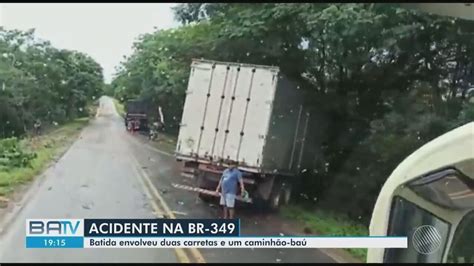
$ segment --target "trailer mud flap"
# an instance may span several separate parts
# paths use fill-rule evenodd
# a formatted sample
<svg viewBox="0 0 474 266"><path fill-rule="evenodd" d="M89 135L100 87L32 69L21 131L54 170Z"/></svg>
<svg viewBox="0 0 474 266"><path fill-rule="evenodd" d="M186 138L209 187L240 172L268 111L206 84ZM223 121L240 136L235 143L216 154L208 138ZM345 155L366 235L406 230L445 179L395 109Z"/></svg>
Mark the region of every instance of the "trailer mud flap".
<svg viewBox="0 0 474 266"><path fill-rule="evenodd" d="M220 197L220 193L216 193L216 191L204 189L196 187L193 187L185 185L172 183L172 185L174 188L181 189L189 191L201 193L212 196L219 197ZM253 202L251 198L244 198L240 196L236 196L236 200L243 201L241 202L251 203Z"/></svg>

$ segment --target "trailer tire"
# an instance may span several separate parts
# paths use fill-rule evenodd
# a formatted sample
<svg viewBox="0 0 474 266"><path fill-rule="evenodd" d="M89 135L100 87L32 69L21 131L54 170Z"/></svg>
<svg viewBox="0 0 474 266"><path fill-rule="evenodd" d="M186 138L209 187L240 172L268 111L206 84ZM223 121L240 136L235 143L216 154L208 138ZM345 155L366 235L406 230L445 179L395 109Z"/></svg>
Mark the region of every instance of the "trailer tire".
<svg viewBox="0 0 474 266"><path fill-rule="evenodd" d="M292 185L286 182L284 182L282 187L283 193L283 200L282 204L284 205L288 205L291 199Z"/></svg>
<svg viewBox="0 0 474 266"><path fill-rule="evenodd" d="M291 196L291 184L287 183L280 179L276 179L274 183L272 189L272 191L267 202L267 207L270 211L275 212L279 210L281 206L286 205L289 203Z"/></svg>
<svg viewBox="0 0 474 266"><path fill-rule="evenodd" d="M279 180L277 178L273 184L272 190L269 197L267 201L267 206L269 210L273 212L277 212L282 204L284 200L283 186L282 182Z"/></svg>
<svg viewBox="0 0 474 266"><path fill-rule="evenodd" d="M270 211L275 212L277 212L282 204L282 202L284 199L284 195L283 191L279 190L274 193L272 193L268 202L268 204Z"/></svg>

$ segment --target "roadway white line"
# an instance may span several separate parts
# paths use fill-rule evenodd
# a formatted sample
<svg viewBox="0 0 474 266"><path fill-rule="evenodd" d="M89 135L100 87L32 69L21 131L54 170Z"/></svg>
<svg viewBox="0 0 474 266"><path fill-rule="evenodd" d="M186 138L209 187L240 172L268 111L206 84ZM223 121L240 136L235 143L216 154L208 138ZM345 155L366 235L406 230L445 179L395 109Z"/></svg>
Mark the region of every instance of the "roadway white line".
<svg viewBox="0 0 474 266"><path fill-rule="evenodd" d="M133 137L129 135L130 139L136 144L138 145L142 145L146 147L148 149L164 155L171 157L175 156L174 155L170 153L163 151L153 147L149 144L141 142Z"/></svg>
<svg viewBox="0 0 474 266"><path fill-rule="evenodd" d="M143 143L143 146L144 144L147 148L159 153L162 154L172 157L174 156L173 154L160 150L151 146L147 144Z"/></svg>

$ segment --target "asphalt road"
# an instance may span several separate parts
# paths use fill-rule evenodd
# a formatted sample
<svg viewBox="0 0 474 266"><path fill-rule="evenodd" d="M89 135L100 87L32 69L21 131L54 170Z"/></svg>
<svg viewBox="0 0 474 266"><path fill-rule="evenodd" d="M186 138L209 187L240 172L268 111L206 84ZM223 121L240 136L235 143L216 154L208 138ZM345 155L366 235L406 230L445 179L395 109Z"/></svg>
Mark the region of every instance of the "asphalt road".
<svg viewBox="0 0 474 266"><path fill-rule="evenodd" d="M99 115L83 131L78 139L55 165L45 172L43 180L33 186L31 196L18 213L11 224L0 237L0 262L183 262L183 254L172 249L25 249L25 220L35 218L153 218L159 215L154 207L154 200L150 201L151 189L147 192L139 176L146 176L169 210L178 218L217 218L220 213L216 206L200 201L195 194L173 188L171 183L184 184L192 184L192 180L180 176L179 165L171 155L159 151L151 147L145 138L128 134L125 130L122 119L118 115L110 98L102 97ZM192 253L202 256L206 262L288 262L336 262L330 256L318 249L202 249L191 252L186 249L186 257L193 261ZM242 220L241 230L243 234L262 235L281 235L280 224L275 224L273 214L264 214L251 210L238 210L238 215Z"/></svg>

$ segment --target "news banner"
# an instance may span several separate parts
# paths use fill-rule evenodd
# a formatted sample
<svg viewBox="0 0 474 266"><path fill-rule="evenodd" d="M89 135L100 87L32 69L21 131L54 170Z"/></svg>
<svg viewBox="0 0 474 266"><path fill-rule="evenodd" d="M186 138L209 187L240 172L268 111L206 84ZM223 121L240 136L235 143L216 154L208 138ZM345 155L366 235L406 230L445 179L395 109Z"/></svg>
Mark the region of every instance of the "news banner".
<svg viewBox="0 0 474 266"><path fill-rule="evenodd" d="M236 219L26 219L26 248L372 248L407 248L407 237L324 237L302 236L259 236L241 235L240 228L240 220Z"/></svg>

